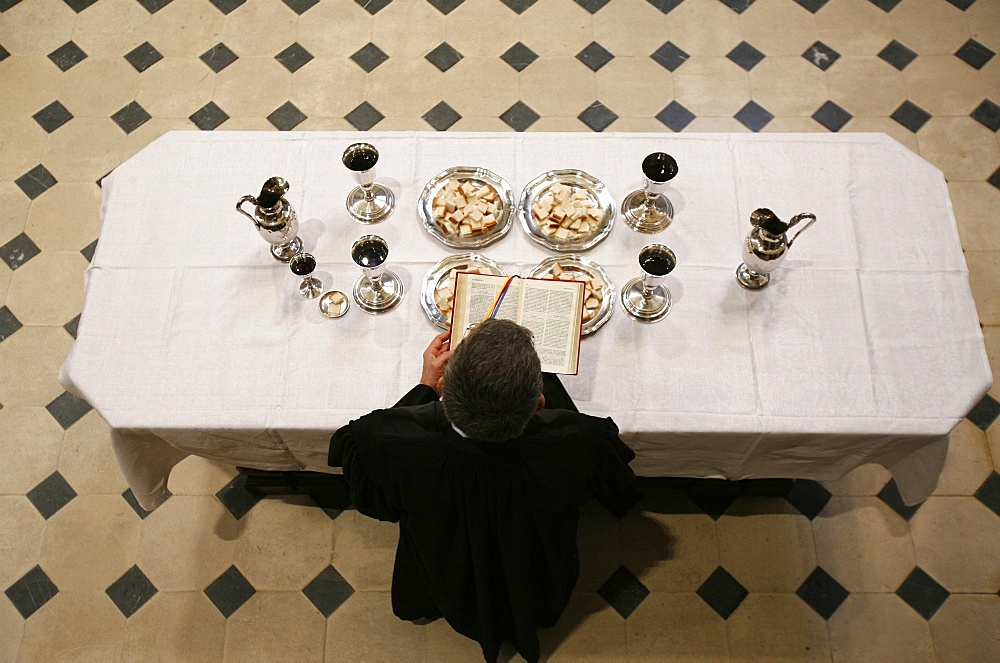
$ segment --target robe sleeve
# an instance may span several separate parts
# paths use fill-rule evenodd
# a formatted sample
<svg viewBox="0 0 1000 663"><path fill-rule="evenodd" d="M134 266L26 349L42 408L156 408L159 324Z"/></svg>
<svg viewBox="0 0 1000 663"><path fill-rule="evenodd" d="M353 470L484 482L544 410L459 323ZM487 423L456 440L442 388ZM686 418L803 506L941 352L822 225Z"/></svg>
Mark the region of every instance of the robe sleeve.
<svg viewBox="0 0 1000 663"><path fill-rule="evenodd" d="M433 388L423 384L417 384L395 404L392 408L419 405L439 400L439 397Z"/></svg>
<svg viewBox="0 0 1000 663"><path fill-rule="evenodd" d="M384 451L376 431L378 418L374 415L368 415L339 429L332 437L329 458L329 465L342 467L349 489L352 503L360 513L376 519L391 522L399 522L400 511L394 498L391 483L387 479L382 456Z"/></svg>
<svg viewBox="0 0 1000 663"><path fill-rule="evenodd" d="M597 449L597 460L594 471L588 483L589 490L596 497L607 497L619 495L631 488L635 480L635 476L628 464L636 455L618 436L619 429L612 419L608 418L601 421L590 434L600 437L595 442Z"/></svg>

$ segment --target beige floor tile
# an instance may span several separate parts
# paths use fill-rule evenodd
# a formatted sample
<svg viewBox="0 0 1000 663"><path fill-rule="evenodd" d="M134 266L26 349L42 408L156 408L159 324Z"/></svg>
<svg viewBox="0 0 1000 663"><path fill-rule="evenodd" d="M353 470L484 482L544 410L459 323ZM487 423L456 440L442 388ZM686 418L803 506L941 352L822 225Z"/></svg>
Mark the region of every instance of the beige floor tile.
<svg viewBox="0 0 1000 663"><path fill-rule="evenodd" d="M8 402L0 411L0 457L3 458L4 471L0 473L0 495L24 495L57 469L64 432L44 407L29 407L12 405Z"/></svg>
<svg viewBox="0 0 1000 663"><path fill-rule="evenodd" d="M390 587L392 571L398 537L398 525L375 520L362 515L353 509L344 512L334 521L333 548L329 561L338 571L357 591L388 591Z"/></svg>
<svg viewBox="0 0 1000 663"><path fill-rule="evenodd" d="M25 624L19 659L25 663L63 661L103 663L119 659L122 652L125 633L126 620L103 591L82 592L72 591L61 591L32 616Z"/></svg>
<svg viewBox="0 0 1000 663"><path fill-rule="evenodd" d="M399 619L392 612L389 593L362 591L354 594L333 613L327 621L325 661L332 662L424 660L424 653L427 634L426 628Z"/></svg>
<svg viewBox="0 0 1000 663"><path fill-rule="evenodd" d="M997 378L1000 374L1000 326L983 327L984 339L988 357L994 379L994 383L989 393L1000 401L1000 382ZM987 430L990 446L993 451L993 459L996 467L1000 469L1000 447L995 447L994 440L1000 432L1000 428L995 424Z"/></svg>
<svg viewBox="0 0 1000 663"><path fill-rule="evenodd" d="M969 117L935 117L930 119L917 135L921 156L942 170L947 180L986 180L995 170L995 164L1000 162L1000 150L989 129Z"/></svg>
<svg viewBox="0 0 1000 663"><path fill-rule="evenodd" d="M973 497L931 497L913 517L910 522L917 563L922 569L951 592L996 592L1000 584L1000 566L997 553L1000 549L1000 523L995 514Z"/></svg>
<svg viewBox="0 0 1000 663"><path fill-rule="evenodd" d="M629 661L721 661L727 658L726 622L695 593L654 592L639 605L626 622Z"/></svg>
<svg viewBox="0 0 1000 663"><path fill-rule="evenodd" d="M229 618L226 628L224 661L320 661L323 657L326 626L326 620L301 592L279 592L259 591Z"/></svg>
<svg viewBox="0 0 1000 663"><path fill-rule="evenodd" d="M933 663L936 659L928 622L894 594L852 594L841 605L829 620L830 643L834 662L872 661L916 663L922 661Z"/></svg>
<svg viewBox="0 0 1000 663"><path fill-rule="evenodd" d="M1000 30L996 30L1000 22L1000 6L995 2L977 2L965 12L965 17L970 30L970 36L995 51L1000 50Z"/></svg>
<svg viewBox="0 0 1000 663"><path fill-rule="evenodd" d="M819 39L842 54L876 55L893 39L890 15L871 3L859 3L852 0L830 0L815 16ZM837 64L837 68L843 63L842 59Z"/></svg>
<svg viewBox="0 0 1000 663"><path fill-rule="evenodd" d="M721 565L751 592L794 592L815 568L816 562L812 531L809 520L797 512L783 498L763 499L756 500L737 501L716 523Z"/></svg>
<svg viewBox="0 0 1000 663"><path fill-rule="evenodd" d="M44 327L24 326L0 344L0 401L5 408L16 405L37 406L46 406L64 391L55 378L74 340L62 327Z"/></svg>
<svg viewBox="0 0 1000 663"><path fill-rule="evenodd" d="M35 113L57 99L64 74L43 54L33 55L20 55L8 46L8 50L15 53L4 60L2 81L0 88L4 93L4 103L0 108L0 119L7 121L29 119ZM7 136L2 140L6 142Z"/></svg>
<svg viewBox="0 0 1000 663"><path fill-rule="evenodd" d="M915 153L919 153L919 149L916 136L911 132L895 121L890 118L881 117L862 116L858 115L849 123L849 131L856 132L875 132L884 133L906 146Z"/></svg>
<svg viewBox="0 0 1000 663"><path fill-rule="evenodd" d="M706 56L725 56L743 40L741 16L721 3L682 3L669 14L669 27L672 41L681 49L691 55Z"/></svg>
<svg viewBox="0 0 1000 663"><path fill-rule="evenodd" d="M0 266L0 302L3 302L6 296L12 274L12 271L4 264Z"/></svg>
<svg viewBox="0 0 1000 663"><path fill-rule="evenodd" d="M694 56L673 73L675 99L698 117L707 116L732 116L751 100L750 77L745 71L724 57L700 57ZM688 127L687 131L698 131L693 124Z"/></svg>
<svg viewBox="0 0 1000 663"><path fill-rule="evenodd" d="M300 125L296 127L295 131L357 131L347 120L340 117L331 117L315 116L304 120Z"/></svg>
<svg viewBox="0 0 1000 663"><path fill-rule="evenodd" d="M674 97L672 74L648 57L620 57L611 61L599 70L596 75L596 98L620 116L643 117L653 117L667 106Z"/></svg>
<svg viewBox="0 0 1000 663"><path fill-rule="evenodd" d="M367 101L387 117L420 117L441 101L445 94L443 74L433 65L424 59L391 58L369 74L366 86ZM420 81L420 85L412 86L412 81ZM404 89L408 90L408 94L400 94ZM380 122L378 129L384 129Z"/></svg>
<svg viewBox="0 0 1000 663"><path fill-rule="evenodd" d="M511 46L522 39L521 24L507 6L496 2L471 2L467 1L449 13L444 21L440 41L445 41L466 57L482 57L497 58ZM435 19L432 34L439 34ZM515 71L500 60L499 63L512 72ZM422 57L427 52L418 54Z"/></svg>
<svg viewBox="0 0 1000 663"><path fill-rule="evenodd" d="M1000 223L993 212L1000 207L1000 190L985 182L979 181L950 181L948 185L963 249L975 251L1000 251Z"/></svg>
<svg viewBox="0 0 1000 663"><path fill-rule="evenodd" d="M822 483L834 496L874 496L878 494L892 477L888 470L878 464L870 464L860 466L839 479Z"/></svg>
<svg viewBox="0 0 1000 663"><path fill-rule="evenodd" d="M703 116L695 119L684 131L689 133L704 132L702 133L725 132L748 133L750 130L733 118L729 117Z"/></svg>
<svg viewBox="0 0 1000 663"><path fill-rule="evenodd" d="M995 595L963 595L958 594L950 597L929 622L934 641L934 646L940 661L993 661L1000 660L1000 637L996 626L1000 623L1000 604Z"/></svg>
<svg viewBox="0 0 1000 663"><path fill-rule="evenodd" d="M591 130L584 123L575 116L569 117L557 117L551 116L541 118L526 130L530 132L586 132ZM608 131L614 131L613 124Z"/></svg>
<svg viewBox="0 0 1000 663"><path fill-rule="evenodd" d="M776 117L761 130L761 133L787 133L791 132L808 133L824 133L829 131L810 117ZM845 132L851 130L851 124L850 122L841 130Z"/></svg>
<svg viewBox="0 0 1000 663"><path fill-rule="evenodd" d="M658 513L652 510L633 510L622 521L622 563L652 591L695 591L719 564L715 523L708 515L695 513Z"/></svg>
<svg viewBox="0 0 1000 663"><path fill-rule="evenodd" d="M18 235L26 230L31 200L12 181L0 182L0 204L5 212L0 218L0 245L5 244ZM33 238L40 248L43 248L37 239ZM10 271L5 262L2 266Z"/></svg>
<svg viewBox="0 0 1000 663"><path fill-rule="evenodd" d="M425 660L429 662L442 663L461 663L465 661L475 661L483 656L481 647L479 643L458 633L443 619L439 619L422 627L425 632ZM519 656L514 660L520 660Z"/></svg>
<svg viewBox="0 0 1000 663"><path fill-rule="evenodd" d="M61 326L80 313L83 302L83 274L88 265L86 258L78 251L44 251L17 269L12 275L6 298L6 305L23 324Z"/></svg>
<svg viewBox="0 0 1000 663"><path fill-rule="evenodd" d="M194 124L186 118L153 118L124 138L121 159L113 166L115 167L140 151L159 137L172 130L195 130ZM273 130L273 126L268 123L268 127Z"/></svg>
<svg viewBox="0 0 1000 663"><path fill-rule="evenodd" d="M570 0L551 0L547 2L538 2L524 12L518 20L519 26L519 40L539 55L543 57L531 66L541 63L548 57L558 58L575 55L593 41L593 16Z"/></svg>
<svg viewBox="0 0 1000 663"><path fill-rule="evenodd" d="M876 498L852 497L833 497L820 516L812 522L818 564L850 592L894 592L913 568L915 561L907 523Z"/></svg>
<svg viewBox="0 0 1000 663"><path fill-rule="evenodd" d="M4 633L4 637L0 638L0 659L7 661L17 661L24 629L25 621L11 603L5 600L0 602L0 633Z"/></svg>
<svg viewBox="0 0 1000 663"><path fill-rule="evenodd" d="M575 592L558 623L550 629L540 629L538 633L543 658L552 663L586 661L606 661L625 660L628 654L625 620L601 598L596 594L585 592Z"/></svg>
<svg viewBox="0 0 1000 663"><path fill-rule="evenodd" d="M904 84L905 98L916 104L932 115L936 116L943 115L968 116L983 100L983 83L981 73L950 53L946 55L922 55L914 60L901 74Z"/></svg>
<svg viewBox="0 0 1000 663"><path fill-rule="evenodd" d="M806 11L799 11L797 7L791 12L788 5L780 0L757 0L749 10L740 15L743 31L743 39L768 56L787 55L800 55L816 41L817 29L815 16Z"/></svg>
<svg viewBox="0 0 1000 663"><path fill-rule="evenodd" d="M164 592L160 591L127 621L122 657L123 661L142 663L153 660L192 661L217 661L222 659L226 632L226 620L202 592Z"/></svg>
<svg viewBox="0 0 1000 663"><path fill-rule="evenodd" d="M497 118L518 100L518 73L497 57L466 57L446 72L443 76L444 100L462 116L472 115Z"/></svg>
<svg viewBox="0 0 1000 663"><path fill-rule="evenodd" d="M295 12L283 3L245 3L226 16L221 41L242 58L248 56L273 57L295 41L298 22Z"/></svg>
<svg viewBox="0 0 1000 663"><path fill-rule="evenodd" d="M996 295L1000 290L1000 251L966 251L965 256L967 265L969 270L970 282L980 321L983 325L1000 325L1000 299Z"/></svg>
<svg viewBox="0 0 1000 663"><path fill-rule="evenodd" d="M596 591L619 568L621 556L621 539L618 521L605 509L594 501L581 509L580 523L577 537L580 557L580 578L576 588L581 591Z"/></svg>
<svg viewBox="0 0 1000 663"><path fill-rule="evenodd" d="M168 60L172 56L189 57L202 54L223 40L223 33L227 19L220 11L210 4L201 0L174 0L152 15L148 22L148 33L145 38L156 47ZM244 15L235 10L232 15L233 21L238 23ZM265 34L260 35L262 42L269 43L269 36ZM289 40L282 48L291 43L293 39ZM284 18L283 11L278 17Z"/></svg>
<svg viewBox="0 0 1000 663"><path fill-rule="evenodd" d="M139 74L134 67L121 57L87 57L63 74L63 79L58 95L59 101L76 117L94 117L107 118L134 100L138 88Z"/></svg>
<svg viewBox="0 0 1000 663"><path fill-rule="evenodd" d="M159 507L142 523L142 534L137 557L137 563L153 584L162 591L201 591L222 574L232 564L239 524L214 496L192 496L174 495Z"/></svg>
<svg viewBox="0 0 1000 663"><path fill-rule="evenodd" d="M617 132L668 133L674 133L654 117L621 117L613 124L613 130Z"/></svg>
<svg viewBox="0 0 1000 663"><path fill-rule="evenodd" d="M121 495L128 487L111 446L109 431L107 424L96 411L91 411L66 431L59 466L60 473L73 487L80 494Z"/></svg>
<svg viewBox="0 0 1000 663"><path fill-rule="evenodd" d="M727 628L730 660L736 661L785 660L803 661L807 660L826 661L830 660L830 646L827 627L823 619L795 594L756 594L750 593L726 622Z"/></svg>
<svg viewBox="0 0 1000 663"><path fill-rule="evenodd" d="M60 182L32 202L24 230L42 251L79 251L98 238L100 224L99 215L101 203L101 190L95 182Z"/></svg>
<svg viewBox="0 0 1000 663"><path fill-rule="evenodd" d="M190 456L174 467L170 474L168 488L174 495L214 495L231 481L238 474L234 466L196 456Z"/></svg>
<svg viewBox="0 0 1000 663"><path fill-rule="evenodd" d="M47 137L45 145L44 165L59 182L95 182L120 164L123 159L124 133L110 118L78 117Z"/></svg>
<svg viewBox="0 0 1000 663"><path fill-rule="evenodd" d="M455 132L496 132L507 133L515 131L497 117L488 117L466 116L455 123L449 130Z"/></svg>
<svg viewBox="0 0 1000 663"><path fill-rule="evenodd" d="M903 75L890 65L876 56L863 56L859 57L843 56L826 73L829 98L853 115L876 116L888 117L903 103L906 97Z"/></svg>
<svg viewBox="0 0 1000 663"><path fill-rule="evenodd" d="M77 15L72 40L91 56L121 57L150 38L148 31L151 20L150 14L139 4L130 0L103 0L92 5L84 12ZM170 48L169 39L156 39L152 41L162 54L161 48ZM182 38L184 33L172 36ZM196 26L185 26L188 29Z"/></svg>
<svg viewBox="0 0 1000 663"><path fill-rule="evenodd" d="M150 115L159 118L186 118L207 104L212 98L214 83L213 77L205 64L196 57L168 56L146 71L140 77L136 100Z"/></svg>
<svg viewBox="0 0 1000 663"><path fill-rule="evenodd" d="M372 130L383 131L426 131L430 130L429 125L420 117L427 111L422 111L418 114L402 116L390 116L379 122L377 126ZM416 108L406 109L407 113L416 113ZM434 106L427 106L428 110ZM356 131L353 127L352 130Z"/></svg>
<svg viewBox="0 0 1000 663"><path fill-rule="evenodd" d="M427 2L403 2L389 4L374 17L372 29L372 41L391 57L398 57L422 58L445 40L445 17Z"/></svg>
<svg viewBox="0 0 1000 663"><path fill-rule="evenodd" d="M365 100L366 77L364 71L346 57L326 60L313 60L304 67L292 74L291 92L290 101L306 115L310 117L318 116L342 118ZM336 85L330 85L331 81L337 81ZM302 125L295 129L304 129Z"/></svg>
<svg viewBox="0 0 1000 663"><path fill-rule="evenodd" d="M289 99L291 84L291 73L272 57L241 57L235 62L215 75L215 90L212 100L231 117L265 118ZM280 52L282 47L273 52Z"/></svg>
<svg viewBox="0 0 1000 663"><path fill-rule="evenodd" d="M969 37L969 30L962 11L949 3L942 3L931 0L912 0L906 3L902 3L891 12L890 17L895 38L912 50L921 54L951 54L958 50Z"/></svg>
<svg viewBox="0 0 1000 663"><path fill-rule="evenodd" d="M595 20L593 26L593 39L616 56L633 56L648 57L673 37L680 38L680 33L671 28L671 14L665 15L646 0L612 0L607 10L614 20ZM641 30L635 26L642 26Z"/></svg>
<svg viewBox="0 0 1000 663"><path fill-rule="evenodd" d="M313 55L317 58L348 57L372 40L373 17L356 3L335 3L321 2L309 9L308 20L299 19L297 27L297 41Z"/></svg>
<svg viewBox="0 0 1000 663"><path fill-rule="evenodd" d="M120 495L79 495L48 519L39 559L43 569L60 590L81 591L103 591L126 572L134 563L140 535L140 520Z"/></svg>
<svg viewBox="0 0 1000 663"><path fill-rule="evenodd" d="M25 496L0 496L0 587L7 588L27 573L37 564L45 522L42 517ZM0 643L5 639L0 636ZM0 634L5 630L0 628Z"/></svg>
<svg viewBox="0 0 1000 663"><path fill-rule="evenodd" d="M552 116L575 117L597 99L596 76L591 70L574 57L551 57L540 59L521 72L519 82L519 96L521 100L544 118Z"/></svg>
<svg viewBox="0 0 1000 663"><path fill-rule="evenodd" d="M934 495L973 495L993 471L993 467L985 432L965 418L951 433L948 455Z"/></svg>
<svg viewBox="0 0 1000 663"><path fill-rule="evenodd" d="M6 10L5 22L18 26L18 29L3 29L3 43L8 52L47 54L72 39L76 15L74 11L64 3L57 0L37 0L29 3L20 3Z"/></svg>
<svg viewBox="0 0 1000 663"><path fill-rule="evenodd" d="M768 57L749 72L751 92L754 100L776 116L812 116L830 97L824 73L804 58L797 56Z"/></svg>
<svg viewBox="0 0 1000 663"><path fill-rule="evenodd" d="M2 127L4 135L0 140L0 175L5 182L12 182L19 178L41 163L44 153L46 134L34 120L23 118L19 121L5 122ZM33 114L48 105L52 98L37 105L29 114ZM18 193L23 196L23 192L18 189Z"/></svg>

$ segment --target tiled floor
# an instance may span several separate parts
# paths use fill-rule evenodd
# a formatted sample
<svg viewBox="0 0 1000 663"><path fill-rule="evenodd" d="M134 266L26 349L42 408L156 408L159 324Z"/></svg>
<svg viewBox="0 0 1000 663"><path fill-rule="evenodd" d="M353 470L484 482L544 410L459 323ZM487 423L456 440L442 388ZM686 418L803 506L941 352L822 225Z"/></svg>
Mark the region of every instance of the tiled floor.
<svg viewBox="0 0 1000 663"><path fill-rule="evenodd" d="M999 0L240 0L0 0L0 584L0 661L129 660L477 660L478 649L439 622L419 627L393 618L388 598L395 527L298 499L249 499L233 469L195 458L187 459L171 477L172 498L150 515L138 508L115 464L101 417L61 389L55 376L72 342L82 302L82 277L98 235L101 177L166 130L395 129L509 131L883 131L942 168L949 184L994 375L1000 375L1000 29ZM597 505L587 508L581 538L584 574L564 619L541 637L550 660L693 660L1000 661L1000 387L996 387L956 430L940 488L924 505L906 509L884 470L867 466L830 485L799 481L786 498L753 495L756 486L687 484L644 488L644 500L619 520Z"/></svg>

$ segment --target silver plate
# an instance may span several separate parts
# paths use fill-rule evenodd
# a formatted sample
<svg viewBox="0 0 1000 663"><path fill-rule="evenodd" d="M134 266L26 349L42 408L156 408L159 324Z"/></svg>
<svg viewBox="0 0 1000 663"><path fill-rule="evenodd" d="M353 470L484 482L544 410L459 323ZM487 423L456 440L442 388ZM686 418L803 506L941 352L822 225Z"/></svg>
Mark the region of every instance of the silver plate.
<svg viewBox="0 0 1000 663"><path fill-rule="evenodd" d="M588 250L598 244L610 233L616 214L616 206L608 188L604 183L583 171L575 170L554 170L542 174L527 184L522 192L518 205L518 212L522 226L532 240L551 250L559 252L575 252ZM532 204L556 183L568 185L585 190L592 205L596 206L603 212L598 229L589 235L569 240L560 240L543 233L531 213Z"/></svg>
<svg viewBox="0 0 1000 663"><path fill-rule="evenodd" d="M597 263L582 256L576 255L564 255L551 257L544 260L536 266L526 276L530 278L553 278L552 270L555 264L559 263L564 272L584 275L588 278L598 277L604 281L604 287L599 291L601 296L601 304L596 315L582 324L582 335L586 336L595 332L609 320L613 313L616 291L614 286L604 269Z"/></svg>
<svg viewBox="0 0 1000 663"><path fill-rule="evenodd" d="M482 269L487 268L497 275L506 276L506 273L499 263L478 253L463 253L449 256L443 259L429 270L423 281L420 300L422 308L430 321L437 326L443 329L448 329L450 322L450 316L445 316L436 305L434 295L440 284L444 282L452 271L465 271L473 267Z"/></svg>
<svg viewBox="0 0 1000 663"><path fill-rule="evenodd" d="M419 198L417 210L419 217L428 233L444 244L452 248L467 249L482 248L502 238L509 230L512 221L513 193L509 184L503 179L487 169L474 167L457 166L447 169L429 181L425 186ZM446 234L435 220L433 213L433 202L438 193L451 179L463 183L470 180L478 186L490 185L498 192L500 213L497 225L486 233L463 238L459 236Z"/></svg>

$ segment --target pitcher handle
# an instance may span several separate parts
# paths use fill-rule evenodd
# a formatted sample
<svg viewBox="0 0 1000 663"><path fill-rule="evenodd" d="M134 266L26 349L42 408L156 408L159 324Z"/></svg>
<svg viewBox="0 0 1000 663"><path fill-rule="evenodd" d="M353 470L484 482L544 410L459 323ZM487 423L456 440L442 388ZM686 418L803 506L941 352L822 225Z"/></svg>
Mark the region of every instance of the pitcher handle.
<svg viewBox="0 0 1000 663"><path fill-rule="evenodd" d="M794 236L789 238L787 244L790 248L795 239L810 226L816 221L816 215L809 213L799 213L790 219L789 224L789 229L800 221L805 219L809 219L808 223L797 231Z"/></svg>
<svg viewBox="0 0 1000 663"><path fill-rule="evenodd" d="M257 202L256 198L251 195L246 195L239 200L236 205L236 210L245 216L249 219L257 226L257 222L253 215L247 213L242 207L243 203L250 202L256 206Z"/></svg>

